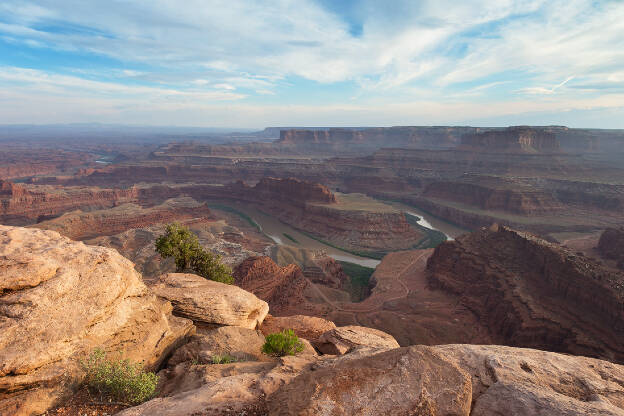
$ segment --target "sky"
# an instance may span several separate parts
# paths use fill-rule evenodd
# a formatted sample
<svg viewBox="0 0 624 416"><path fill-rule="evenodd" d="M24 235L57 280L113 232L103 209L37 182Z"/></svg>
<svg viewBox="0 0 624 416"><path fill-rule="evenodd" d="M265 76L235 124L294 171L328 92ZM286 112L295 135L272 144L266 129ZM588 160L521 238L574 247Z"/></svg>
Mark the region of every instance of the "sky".
<svg viewBox="0 0 624 416"><path fill-rule="evenodd" d="M574 127L624 128L624 0L497 0L493 1L401 0L184 0L104 0L1 0L0 5L0 124L100 123L255 128L272 126L509 125L566 125Z"/></svg>

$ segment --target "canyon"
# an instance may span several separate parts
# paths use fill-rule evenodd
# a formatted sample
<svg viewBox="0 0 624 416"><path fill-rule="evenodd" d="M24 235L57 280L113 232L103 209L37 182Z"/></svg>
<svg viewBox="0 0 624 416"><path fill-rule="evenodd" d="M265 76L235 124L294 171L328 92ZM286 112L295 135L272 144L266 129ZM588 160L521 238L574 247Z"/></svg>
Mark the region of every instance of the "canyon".
<svg viewBox="0 0 624 416"><path fill-rule="evenodd" d="M121 414L195 414L209 408L219 415L227 406L253 414L314 414L326 404L357 413L357 408L330 395L342 373L359 379L343 387L352 394L369 389L386 373L391 386L399 382L401 371L430 371L441 378L410 379L416 393L377 400L368 392L356 400L381 412L405 408L387 405L403 401L426 412L447 412L449 400L458 404L454 414L532 414L530 409L550 409L555 415L585 411L622 414L620 364L624 363L624 229L624 135L622 131L518 126L511 127L270 128L247 136L247 142L158 138L64 144L49 154L34 152L20 163L10 151L5 158L11 167L0 171L0 282L0 314L8 332L34 338L42 350L50 346L45 363L20 357L13 336L0 340L0 354L10 364L0 375L0 409L26 415L30 400L38 410L65 403L72 390L59 382L60 365L75 370L78 357L108 337L111 349L125 345L161 375L161 396ZM186 226L198 237L200 245L232 268L236 287L222 287L197 276L173 273L176 265L155 253L154 242L173 221ZM258 351L270 331L294 328L306 342L303 355L274 360ZM67 344L34 328L45 313L57 324L64 320L51 297L62 292L63 306L78 323ZM246 359L230 364L210 364L212 355L225 353ZM75 290L91 284L82 294L65 287L80 275L88 276ZM447 400L426 395L450 385ZM147 322L138 333L127 332L136 321ZM166 332L161 345L151 337ZM116 288L105 286L112 272ZM96 306L84 306L88 294ZM125 313L108 322L104 316ZM20 305L27 305L32 324ZM79 318L80 308L90 311Z"/></svg>
<svg viewBox="0 0 624 416"><path fill-rule="evenodd" d="M284 319L270 317L271 306L243 289L188 274L168 273L145 285L129 260L110 249L84 245L52 231L0 225L0 284L0 310L6 318L0 323L3 332L14 336L0 338L0 410L6 415L53 414L78 411L93 414L115 412L122 416L154 415L241 414L274 415L325 414L327 408L342 414L356 414L364 410L381 414L443 414L472 415L509 414L589 414L620 415L624 409L624 367L608 361L524 348L458 344L400 347L391 334L358 325L336 325L330 321L299 315ZM158 371L159 395L139 405L81 402L73 387L79 378L79 360L96 345L113 354L124 350L126 358L144 359L147 366ZM306 348L296 356L274 357L261 353L265 331L294 326ZM248 278L262 277L271 266L261 257L244 266ZM546 245L524 235L506 235L512 230L498 229L483 233L504 233L505 240L523 238L530 244ZM231 363L213 364L214 354L228 354L240 359ZM22 349L22 339L29 339L29 350ZM595 284L603 287L608 281Z"/></svg>

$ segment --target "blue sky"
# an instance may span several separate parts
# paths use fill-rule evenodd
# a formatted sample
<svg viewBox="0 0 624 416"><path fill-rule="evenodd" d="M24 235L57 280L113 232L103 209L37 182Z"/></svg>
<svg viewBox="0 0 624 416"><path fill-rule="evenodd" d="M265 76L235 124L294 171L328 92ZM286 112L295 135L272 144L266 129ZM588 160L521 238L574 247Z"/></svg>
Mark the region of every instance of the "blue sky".
<svg viewBox="0 0 624 416"><path fill-rule="evenodd" d="M145 0L125 1L53 0L47 1L3 0L0 4L0 124L94 122L133 124L209 126L219 127L400 125L460 125L563 124L575 127L624 128L624 1L546 0L451 1L303 0L244 1L187 0L183 1Z"/></svg>

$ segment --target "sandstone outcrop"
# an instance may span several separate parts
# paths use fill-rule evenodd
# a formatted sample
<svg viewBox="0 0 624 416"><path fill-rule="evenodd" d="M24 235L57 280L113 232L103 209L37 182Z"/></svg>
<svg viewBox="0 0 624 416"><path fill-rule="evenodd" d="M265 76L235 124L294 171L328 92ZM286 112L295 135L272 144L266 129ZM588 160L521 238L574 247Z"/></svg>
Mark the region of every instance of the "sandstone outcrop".
<svg viewBox="0 0 624 416"><path fill-rule="evenodd" d="M243 261L233 272L236 285L254 294L268 303L273 313L278 314L285 314L291 311L296 311L305 301L303 295L310 284L304 276L300 268L293 264L281 268L269 257L250 257Z"/></svg>
<svg viewBox="0 0 624 416"><path fill-rule="evenodd" d="M396 349L376 354L353 358L348 355L340 358L319 363L318 365L305 370L268 399L269 414L280 415L325 415L352 414L375 415L387 414L468 415L470 411L471 395L471 385L469 376L458 367L433 350L425 347L413 347Z"/></svg>
<svg viewBox="0 0 624 416"><path fill-rule="evenodd" d="M523 416L542 415L624 415L624 366L586 357L578 357L535 350L496 346L462 345L444 345L431 348L469 374L472 381L472 398L473 406L471 415L484 416L507 414Z"/></svg>
<svg viewBox="0 0 624 416"><path fill-rule="evenodd" d="M197 275L180 273L170 273L161 276L151 288L156 295L171 302L173 306L174 314L190 319L199 324L208 325L228 325L251 329L256 329L263 321L269 310L269 304L250 293L235 286L209 280Z"/></svg>
<svg viewBox="0 0 624 416"><path fill-rule="evenodd" d="M56 232L15 227L0 226L0 413L8 415L23 415L43 412L68 390L69 383L79 375L77 362L97 347L136 361L144 361L148 368L156 368L174 346L194 328L191 321L172 316L170 303L157 299L142 282L132 263L111 249L87 246L61 236Z"/></svg>
<svg viewBox="0 0 624 416"><path fill-rule="evenodd" d="M247 362L219 365L186 366L181 364L177 366L168 374L162 374L166 377L164 388L172 392L171 396L155 398L143 404L121 412L118 416L189 416L199 414L213 416L232 414L267 415L266 397L273 393L296 376L306 367L319 358L311 356L302 357L295 356L293 357L283 357L273 362Z"/></svg>
<svg viewBox="0 0 624 416"><path fill-rule="evenodd" d="M415 346L388 350L360 349L342 356L284 357L274 362L251 362L222 365L178 365L163 374L168 395L124 411L120 415L191 415L199 413L210 415L229 414L314 415L358 414L367 415L392 414L488 416L506 414L522 416L547 415L579 415L583 414L618 416L624 415L624 367L605 361L528 349L486 345L457 345Z"/></svg>
<svg viewBox="0 0 624 416"><path fill-rule="evenodd" d="M362 347L378 349L391 349L400 347L398 342L390 335L376 329L358 326L344 326L331 329L321 335L315 343L316 348L323 354L340 355L348 353L357 348Z"/></svg>
<svg viewBox="0 0 624 416"><path fill-rule="evenodd" d="M624 312L622 305L624 298L624 274L571 251L528 234L514 231L505 227L493 226L441 244L430 258L427 266L429 283L433 287L454 295L459 302L476 316L480 323L489 330L494 342L515 346L521 346L601 358L616 362L624 362Z"/></svg>
<svg viewBox="0 0 624 416"><path fill-rule="evenodd" d="M192 336L187 344L177 349L173 355L168 361L169 366L175 365L186 361L190 361L196 364L212 364L213 357L220 355L230 355L241 361L260 360L264 358L261 352L262 347L265 341L263 334L259 331L235 326L224 326L208 330L202 330L197 334Z"/></svg>
<svg viewBox="0 0 624 416"><path fill-rule="evenodd" d="M609 228L602 233L598 242L598 250L603 257L614 260L616 261L619 268L624 269L624 226L619 228Z"/></svg>

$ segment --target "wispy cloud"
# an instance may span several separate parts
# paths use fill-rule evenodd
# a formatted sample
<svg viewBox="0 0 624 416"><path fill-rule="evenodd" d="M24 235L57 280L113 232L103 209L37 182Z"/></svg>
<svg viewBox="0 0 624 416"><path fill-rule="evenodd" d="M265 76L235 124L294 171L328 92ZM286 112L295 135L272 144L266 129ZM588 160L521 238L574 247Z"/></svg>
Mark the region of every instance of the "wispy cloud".
<svg viewBox="0 0 624 416"><path fill-rule="evenodd" d="M265 100L286 106L307 103L312 109L336 105L352 117L347 105L356 101L361 112L364 107L384 111L388 103L419 104L423 114L433 114L431 108L463 108L463 115L487 103L503 116L504 103L515 103L519 95L531 95L533 105L556 102L558 108L572 108L580 103L593 103L596 107L613 106L610 96L622 90L624 57L624 2L583 0L468 0L461 2L446 0L398 0L384 5L375 0L358 0L349 7L337 7L336 3L307 0L281 0L250 2L242 0L188 0L183 4L167 0L145 2L70 0L4 0L0 5L0 39L11 53L0 55L0 84L4 92L60 100L99 99L118 100L149 112L153 104L170 105L172 124L180 117L177 105L204 105L206 101L227 103L255 98L254 107L237 107L249 112ZM457 112L449 111L448 122L455 121ZM0 123L6 114L0 109Z"/></svg>
<svg viewBox="0 0 624 416"><path fill-rule="evenodd" d="M575 78L574 76L569 76L563 81L556 85L551 88L537 87L530 87L519 90L519 92L529 94L548 94L546 95L554 94L558 89L562 87Z"/></svg>

